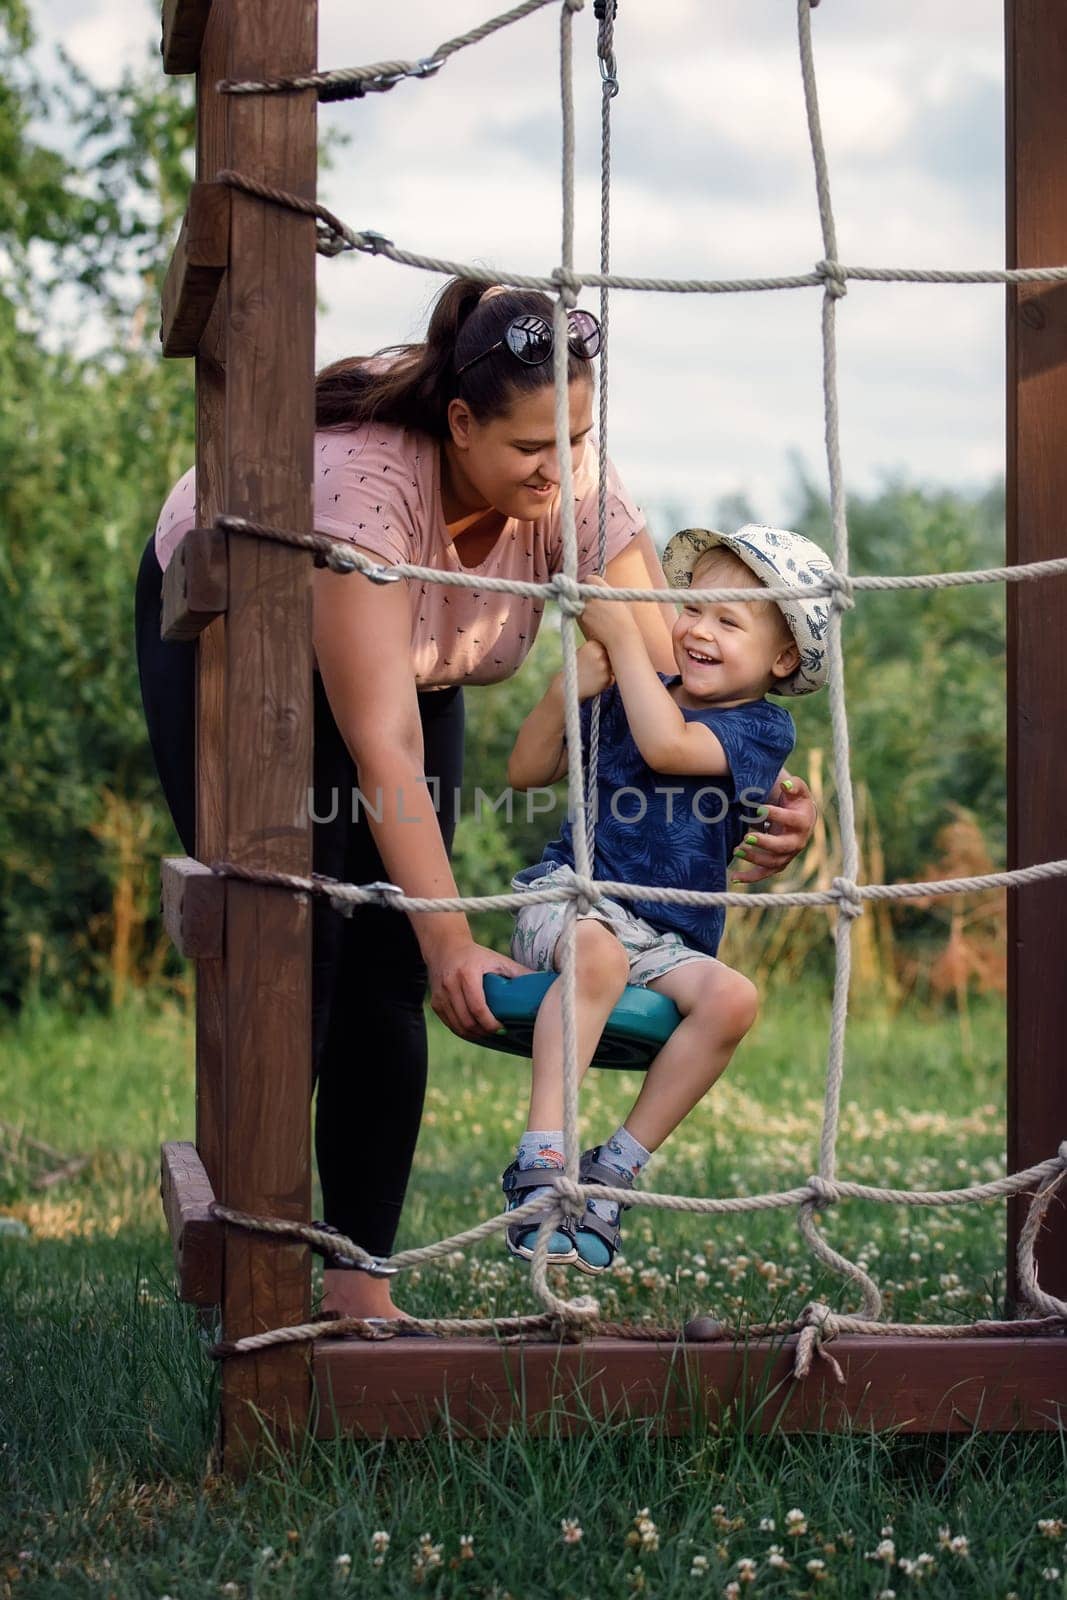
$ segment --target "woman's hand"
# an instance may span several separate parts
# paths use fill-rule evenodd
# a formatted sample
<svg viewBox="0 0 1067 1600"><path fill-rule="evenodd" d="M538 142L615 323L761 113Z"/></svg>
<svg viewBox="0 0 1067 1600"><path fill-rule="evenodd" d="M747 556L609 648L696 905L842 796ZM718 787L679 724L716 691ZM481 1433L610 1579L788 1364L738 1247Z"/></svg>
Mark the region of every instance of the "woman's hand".
<svg viewBox="0 0 1067 1600"><path fill-rule="evenodd" d="M576 655L578 674L578 699L584 701L597 695L610 686L614 680L609 657L604 646L597 641L591 640L579 647Z"/></svg>
<svg viewBox="0 0 1067 1600"><path fill-rule="evenodd" d="M805 781L784 771L764 810L770 832L763 832L760 825L749 831L738 848L728 870L730 882L759 882L780 872L804 849L811 837L817 817L817 810ZM755 837L756 845L746 842Z"/></svg>
<svg viewBox="0 0 1067 1600"><path fill-rule="evenodd" d="M448 951L428 959L432 1009L455 1034L470 1040L477 1040L486 1034L498 1032L501 1025L493 1015L485 1000L483 981L486 974L515 977L527 974L530 970L500 953L471 941L451 947Z"/></svg>

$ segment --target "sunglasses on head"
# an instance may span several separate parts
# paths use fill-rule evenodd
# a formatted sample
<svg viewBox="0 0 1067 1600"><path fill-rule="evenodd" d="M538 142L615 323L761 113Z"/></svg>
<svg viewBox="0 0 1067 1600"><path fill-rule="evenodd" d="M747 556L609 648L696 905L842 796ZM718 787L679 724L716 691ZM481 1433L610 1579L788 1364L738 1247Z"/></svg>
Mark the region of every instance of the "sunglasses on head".
<svg viewBox="0 0 1067 1600"><path fill-rule="evenodd" d="M506 347L514 357L526 365L541 365L552 356L554 348L554 332L552 323L539 314L523 314L512 319L507 325L501 339L457 368L457 377L497 350ZM602 338L600 323L592 313L582 310L571 310L568 314L568 346L573 354L583 360L592 360L600 351Z"/></svg>

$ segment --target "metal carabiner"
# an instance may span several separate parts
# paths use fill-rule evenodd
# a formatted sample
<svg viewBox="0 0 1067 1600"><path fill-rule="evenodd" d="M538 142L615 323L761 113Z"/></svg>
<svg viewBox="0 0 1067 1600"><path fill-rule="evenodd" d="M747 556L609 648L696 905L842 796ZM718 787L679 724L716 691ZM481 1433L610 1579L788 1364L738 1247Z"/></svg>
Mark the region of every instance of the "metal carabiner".
<svg viewBox="0 0 1067 1600"><path fill-rule="evenodd" d="M594 14L599 23L597 50L599 58L603 92L612 98L618 94L620 86L617 74L617 63L613 51L607 44L608 32L607 23L616 21L619 0L594 0Z"/></svg>
<svg viewBox="0 0 1067 1600"><path fill-rule="evenodd" d="M617 74L617 65L614 55L610 53L609 57L600 56L600 68L603 92L613 99L619 92L620 86Z"/></svg>

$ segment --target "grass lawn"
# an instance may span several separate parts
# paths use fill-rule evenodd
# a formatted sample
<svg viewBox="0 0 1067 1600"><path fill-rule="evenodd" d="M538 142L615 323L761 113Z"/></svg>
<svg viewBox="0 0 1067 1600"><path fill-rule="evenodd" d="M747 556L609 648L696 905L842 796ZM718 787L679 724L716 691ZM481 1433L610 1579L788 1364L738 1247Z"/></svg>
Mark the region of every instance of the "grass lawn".
<svg viewBox="0 0 1067 1600"><path fill-rule="evenodd" d="M159 1140L192 1135L191 1025L182 1012L132 1006L114 1018L77 1020L42 1010L0 1034L2 1117L32 1137L91 1159L79 1176L44 1193L32 1189L19 1150L0 1167L0 1214L26 1227L0 1237L0 1595L134 1597L460 1595L496 1600L609 1595L902 1596L1065 1596L1067 1495L1063 1437L893 1439L873 1436L749 1439L729 1428L671 1441L623 1420L585 1439L531 1441L519 1433L487 1445L442 1436L416 1444L309 1445L300 1461L277 1463L240 1488L205 1477L216 1403L214 1367L205 1360L190 1312L175 1302L156 1186ZM851 1025L839 1167L840 1175L903 1187L954 1186L1003 1171L1003 1014L992 1004L975 1012L969 1058L956 1019L859 1012ZM794 1185L816 1167L827 1008L774 999L720 1086L654 1163L649 1185L684 1193L743 1193ZM815 1293L849 1306L841 1286L814 1276L791 1214L711 1220L636 1211L628 1217L625 1260L594 1288L605 1316L680 1321L700 1310L729 1319L793 1314ZM401 1245L447 1235L497 1209L499 1176L523 1121L522 1063L465 1046L434 1026L430 1095ZM1003 1205L930 1212L844 1203L822 1220L832 1244L870 1266L892 1316L970 1319L999 1309L1003 1278ZM471 1254L406 1276L400 1298L413 1313L534 1310L524 1275L495 1239ZM626 1074L591 1077L582 1100L589 1143L613 1130L636 1086Z"/></svg>

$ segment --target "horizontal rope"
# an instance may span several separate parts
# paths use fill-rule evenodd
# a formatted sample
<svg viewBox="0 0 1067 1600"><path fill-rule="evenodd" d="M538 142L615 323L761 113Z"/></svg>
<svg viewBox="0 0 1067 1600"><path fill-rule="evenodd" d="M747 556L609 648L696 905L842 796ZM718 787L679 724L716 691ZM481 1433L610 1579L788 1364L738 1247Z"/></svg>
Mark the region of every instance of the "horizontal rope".
<svg viewBox="0 0 1067 1600"><path fill-rule="evenodd" d="M351 1317L299 1324L231 1341L219 1341L206 1352L216 1360L255 1353L277 1345L322 1342L358 1337L369 1342L383 1342L415 1332L449 1336L489 1336L504 1344L542 1337L557 1342L574 1342L574 1332L558 1317L545 1313L495 1318L397 1318L375 1321ZM1008 1337L1022 1339L1064 1336L1065 1318L1052 1317L950 1324L877 1323L832 1312L817 1324L822 1338L858 1336L949 1339ZM800 1319L754 1325L719 1323L715 1338L687 1336L685 1329L648 1322L621 1323L595 1318L581 1328L582 1337L697 1346L713 1343L743 1347L754 1340L774 1340L798 1334L815 1325ZM806 1377L799 1348L795 1376Z"/></svg>
<svg viewBox="0 0 1067 1600"><path fill-rule="evenodd" d="M406 78L424 79L435 75L451 56L558 0L523 0L519 5L436 47L426 56L415 60L401 59L378 62L368 65L258 80L223 80L216 85L220 93L232 95L267 95L316 88L320 101L333 102L362 97L367 93L387 91ZM584 4L584 0L564 0L570 10L579 10Z"/></svg>
<svg viewBox="0 0 1067 1600"><path fill-rule="evenodd" d="M750 1195L709 1197L677 1195L580 1183L555 1174L546 1185L547 1192L510 1211L502 1212L452 1236L377 1260L344 1235L327 1235L307 1224L288 1220L256 1217L215 1204L212 1212L219 1220L243 1230L307 1244L319 1251L383 1267L397 1273L429 1262L483 1241L516 1224L540 1219L559 1211L562 1202L583 1206L589 1198L599 1198L634 1207L697 1215L737 1215L811 1206L825 1208L845 1200L939 1208L1004 1199L1059 1179L1067 1169L1067 1146L1065 1142L1056 1155L1031 1167L984 1183L943 1190L903 1190L812 1176L806 1183L787 1190Z"/></svg>
<svg viewBox="0 0 1067 1600"><path fill-rule="evenodd" d="M550 293L587 287L675 294L732 294L770 292L840 285L850 280L884 283L949 285L1002 285L1051 284L1067 281L1067 266L975 269L872 268L820 261L811 271L789 275L718 279L657 277L556 268L550 273L534 274L488 268L481 264L406 251L375 230L355 230L322 205L228 168L218 173L215 180L284 208L317 218L326 237L320 237L319 252L330 256L353 252L383 256L397 264L449 277L460 276L486 284L535 289Z"/></svg>
<svg viewBox="0 0 1067 1600"><path fill-rule="evenodd" d="M857 912L865 901L904 901L1015 888L1067 876L1067 859L980 875L896 884L856 884L839 878L828 890L749 893L745 892L677 889L571 876L565 884L538 888L536 879L527 889L499 895L423 897L407 895L400 886L387 883L357 885L315 875L309 877L257 868L234 862L212 862L211 869L217 876L328 899L338 910L361 905L385 906L407 912L516 911L525 906L585 899L594 904L603 898L700 907L723 906L738 909L773 910L832 906Z"/></svg>
<svg viewBox="0 0 1067 1600"><path fill-rule="evenodd" d="M225 533L253 537L310 552L338 574L357 572L379 585L409 579L432 584L543 599L579 616L587 599L629 602L670 601L681 603L694 600L704 603L761 603L767 600L828 598L848 608L853 592L931 591L946 588L1040 581L1067 575L1067 556L1010 566L913 575L845 575L831 572L816 584L737 588L673 587L660 588L602 587L557 573L550 580L536 582L446 571L413 563L386 564L373 561L344 538L320 532L304 533L224 513L215 518L214 527Z"/></svg>

